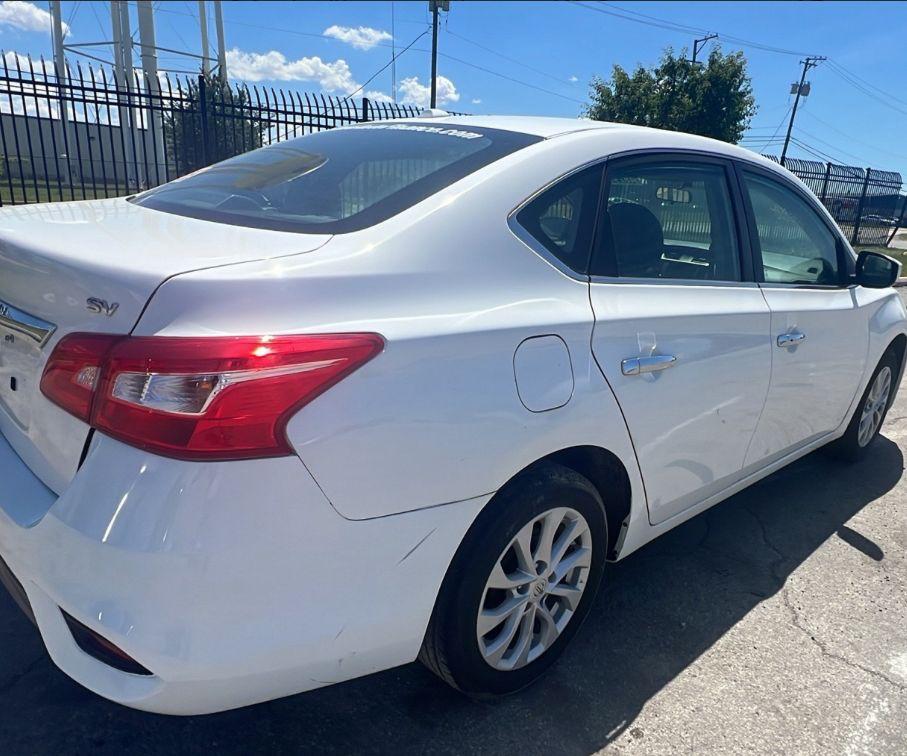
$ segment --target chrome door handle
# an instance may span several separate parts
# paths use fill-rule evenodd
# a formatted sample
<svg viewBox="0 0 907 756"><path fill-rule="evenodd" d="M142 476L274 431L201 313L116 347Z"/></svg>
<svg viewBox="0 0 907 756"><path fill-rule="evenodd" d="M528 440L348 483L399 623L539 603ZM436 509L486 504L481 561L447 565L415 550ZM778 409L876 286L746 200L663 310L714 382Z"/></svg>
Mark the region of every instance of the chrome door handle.
<svg viewBox="0 0 907 756"><path fill-rule="evenodd" d="M654 356L629 358L621 361L621 370L624 375L631 376L661 371L672 367L676 364L677 358L671 355L652 355Z"/></svg>
<svg viewBox="0 0 907 756"><path fill-rule="evenodd" d="M798 331L797 332L787 333L779 335L776 342L778 347L785 348L796 346L806 339L806 334Z"/></svg>

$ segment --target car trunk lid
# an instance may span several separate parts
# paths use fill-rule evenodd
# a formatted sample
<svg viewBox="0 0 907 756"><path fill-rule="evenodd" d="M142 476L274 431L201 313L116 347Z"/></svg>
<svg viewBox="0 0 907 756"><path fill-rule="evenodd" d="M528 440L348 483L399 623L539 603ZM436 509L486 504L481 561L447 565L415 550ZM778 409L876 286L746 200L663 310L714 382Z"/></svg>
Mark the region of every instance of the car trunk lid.
<svg viewBox="0 0 907 756"><path fill-rule="evenodd" d="M76 471L90 428L52 403L40 393L40 377L49 354L59 339L72 332L130 333L155 289L168 278L190 271L311 251L323 245L330 236L249 229L176 216L137 206L122 199L53 204L0 209L0 431L35 474L50 488L61 493Z"/></svg>

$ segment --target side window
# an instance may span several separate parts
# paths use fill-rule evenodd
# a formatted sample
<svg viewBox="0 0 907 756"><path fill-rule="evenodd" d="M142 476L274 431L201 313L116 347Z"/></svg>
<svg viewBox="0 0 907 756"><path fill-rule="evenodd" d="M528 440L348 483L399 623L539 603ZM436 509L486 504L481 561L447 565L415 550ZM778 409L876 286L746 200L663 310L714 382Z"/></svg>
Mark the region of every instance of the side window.
<svg viewBox="0 0 907 756"><path fill-rule="evenodd" d="M601 184L602 166L598 165L577 172L548 188L524 207L516 217L518 223L554 256L574 271L586 274Z"/></svg>
<svg viewBox="0 0 907 756"><path fill-rule="evenodd" d="M809 203L792 190L773 180L760 175L744 172L744 180L752 207L761 254L763 274L765 282L822 285L836 285L841 282L836 237Z"/></svg>
<svg viewBox="0 0 907 756"><path fill-rule="evenodd" d="M740 258L731 198L725 169L719 165L675 161L647 162L609 168L607 200L600 223L592 274L611 276L692 280L740 281Z"/></svg>

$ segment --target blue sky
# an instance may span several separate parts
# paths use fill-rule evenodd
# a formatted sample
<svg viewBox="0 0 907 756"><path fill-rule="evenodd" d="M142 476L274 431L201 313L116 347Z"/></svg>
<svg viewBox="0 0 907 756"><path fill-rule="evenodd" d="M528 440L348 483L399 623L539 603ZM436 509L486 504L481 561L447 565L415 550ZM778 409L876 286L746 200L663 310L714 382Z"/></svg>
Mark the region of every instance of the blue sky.
<svg viewBox="0 0 907 756"><path fill-rule="evenodd" d="M626 67L654 64L665 46L691 47L695 28L720 33L724 51L745 50L759 108L746 144L767 152L779 152L791 100L790 83L799 78L801 53L830 56L831 60L810 72L811 94L801 105L793 135L805 146L795 145L789 154L799 157L827 156L842 162L907 172L907 93L902 86L907 63L907 3L841 2L533 2L472 2L452 0L450 14L441 14L439 91L446 106L460 111L578 116L592 75L608 75L614 62ZM231 75L293 89L345 95L357 88L375 98L391 98L395 92L391 68L368 80L389 61L394 44L398 52L428 30L427 1L366 2L223 2ZM0 45L7 51L49 55L46 3L0 3ZM196 1L156 2L157 45L198 53L200 44ZM421 37L396 63L396 95L399 100L424 102L430 77L430 33ZM68 43L98 42L110 39L108 3L64 0L62 12L70 27ZM197 60L161 52L161 67L182 70L196 68ZM108 48L82 48L109 60ZM765 50L758 44L795 53Z"/></svg>

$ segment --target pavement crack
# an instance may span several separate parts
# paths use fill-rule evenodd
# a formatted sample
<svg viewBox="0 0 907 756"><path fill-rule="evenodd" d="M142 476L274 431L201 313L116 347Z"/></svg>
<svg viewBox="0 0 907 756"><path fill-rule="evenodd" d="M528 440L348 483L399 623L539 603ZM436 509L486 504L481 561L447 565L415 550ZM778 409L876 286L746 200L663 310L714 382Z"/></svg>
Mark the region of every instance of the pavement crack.
<svg viewBox="0 0 907 756"><path fill-rule="evenodd" d="M872 677L885 682L901 691L907 691L907 685L898 681L879 671L865 666L829 649L827 645L810 631L796 606L791 599L785 578L780 573L780 567L787 558L781 550L770 540L765 524L759 515L748 507L743 507L757 523L763 541L766 546L775 556L770 565L770 574L777 584L779 593L782 601L789 613L794 627L807 636L824 657L838 662Z"/></svg>
<svg viewBox="0 0 907 756"><path fill-rule="evenodd" d="M804 634L819 650L824 657L838 662L872 677L885 682L901 691L907 691L907 685L891 678L884 673L861 664L850 659L843 655L830 650L825 643L814 635L805 624L798 610L791 600L786 585L780 591L783 602L790 614L794 626Z"/></svg>
<svg viewBox="0 0 907 756"><path fill-rule="evenodd" d="M37 657L28 664L24 669L10 677L0 685L0 694L8 692L15 687L18 683L32 672L46 659L43 654Z"/></svg>
<svg viewBox="0 0 907 756"><path fill-rule="evenodd" d="M745 511L747 511L754 520L759 528L761 538L766 547L775 555L775 559L771 561L769 567L771 576L777 583L780 589L786 581L779 571L781 564L785 562L787 558L785 554L777 547L769 537L766 525L758 513L751 509L750 507L744 506Z"/></svg>

